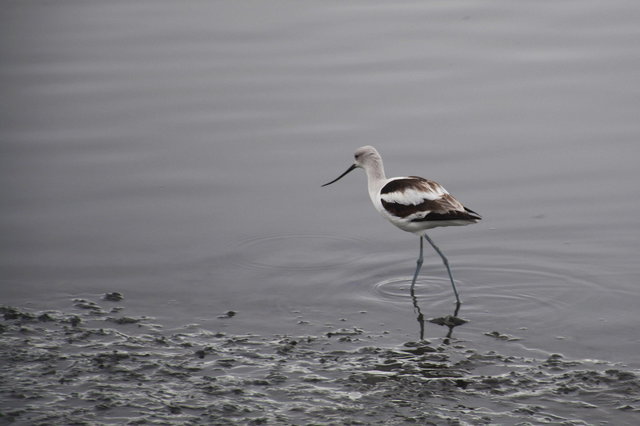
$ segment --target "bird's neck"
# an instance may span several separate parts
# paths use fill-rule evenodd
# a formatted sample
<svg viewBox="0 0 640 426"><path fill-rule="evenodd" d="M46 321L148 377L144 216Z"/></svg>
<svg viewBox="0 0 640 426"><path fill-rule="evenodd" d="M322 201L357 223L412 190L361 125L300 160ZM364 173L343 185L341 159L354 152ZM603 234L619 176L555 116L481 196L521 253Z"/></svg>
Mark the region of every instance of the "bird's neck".
<svg viewBox="0 0 640 426"><path fill-rule="evenodd" d="M381 186L386 180L385 172L383 166L382 159L378 159L377 161L370 163L369 167L366 167L365 170L367 177L369 193L372 194L378 192Z"/></svg>

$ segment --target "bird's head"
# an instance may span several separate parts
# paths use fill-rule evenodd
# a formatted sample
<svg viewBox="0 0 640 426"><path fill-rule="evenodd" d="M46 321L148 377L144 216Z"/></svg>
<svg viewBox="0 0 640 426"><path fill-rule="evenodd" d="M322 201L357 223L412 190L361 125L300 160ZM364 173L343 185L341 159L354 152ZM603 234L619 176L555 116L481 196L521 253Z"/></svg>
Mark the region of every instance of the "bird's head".
<svg viewBox="0 0 640 426"><path fill-rule="evenodd" d="M376 162L382 162L381 157L377 151L373 146L364 146L357 149L354 154L354 163L342 174L337 178L323 185L323 187L331 184L339 180L346 175L352 171L357 168L366 168Z"/></svg>

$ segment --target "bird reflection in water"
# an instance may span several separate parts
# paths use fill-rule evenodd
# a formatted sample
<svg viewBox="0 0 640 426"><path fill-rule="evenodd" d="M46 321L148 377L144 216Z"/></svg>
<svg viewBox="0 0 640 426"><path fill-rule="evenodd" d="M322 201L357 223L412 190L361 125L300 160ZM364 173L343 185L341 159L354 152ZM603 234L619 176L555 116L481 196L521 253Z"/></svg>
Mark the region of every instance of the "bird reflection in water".
<svg viewBox="0 0 640 426"><path fill-rule="evenodd" d="M425 320L435 324L448 327L448 332L444 340L443 344L449 344L452 336L453 329L456 327L466 323L467 321L458 317L461 304L456 303L453 314L426 320L425 319L412 286L410 292L415 313L417 313L417 320L419 324L420 330L419 334L420 340L424 340Z"/></svg>

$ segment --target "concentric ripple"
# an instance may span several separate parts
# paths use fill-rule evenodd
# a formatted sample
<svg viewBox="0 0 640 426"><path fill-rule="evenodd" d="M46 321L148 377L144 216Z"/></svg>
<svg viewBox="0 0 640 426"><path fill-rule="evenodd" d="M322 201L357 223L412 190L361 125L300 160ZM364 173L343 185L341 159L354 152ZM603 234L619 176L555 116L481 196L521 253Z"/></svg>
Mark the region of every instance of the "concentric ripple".
<svg viewBox="0 0 640 426"><path fill-rule="evenodd" d="M590 271L589 265L576 266L562 262L562 258L545 257L536 253L531 253L532 261L529 263L508 253L496 254L495 259L480 263L481 259L461 256L452 268L457 287L466 312L498 312L502 315L510 315L522 319L527 318L543 324L569 312L570 305L582 303L605 290L597 281L597 275ZM437 268L423 269L415 285L414 295L420 303L436 304L449 303L453 300L451 285L445 271ZM371 284L368 289L370 296L384 303L405 303L410 297L411 275L393 275Z"/></svg>
<svg viewBox="0 0 640 426"><path fill-rule="evenodd" d="M372 285L372 292L381 298L388 301L399 300L405 300L410 297L410 290L412 277L408 276L396 276L377 282ZM416 297L421 298L427 295L433 295L441 292L446 287L450 292L451 286L448 279L437 277L426 277L417 279L414 288Z"/></svg>

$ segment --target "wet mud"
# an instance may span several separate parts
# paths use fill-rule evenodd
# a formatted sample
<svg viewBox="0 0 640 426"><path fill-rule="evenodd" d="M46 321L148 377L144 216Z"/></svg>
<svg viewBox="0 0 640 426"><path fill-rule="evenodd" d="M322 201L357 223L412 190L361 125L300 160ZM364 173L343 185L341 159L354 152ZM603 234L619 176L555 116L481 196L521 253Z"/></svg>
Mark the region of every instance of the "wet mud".
<svg viewBox="0 0 640 426"><path fill-rule="evenodd" d="M635 424L640 415L640 374L625 366L597 360L568 359L559 354L538 358L477 351L471 342L462 342L450 337L436 341L407 342L397 347L378 346L365 329L349 325L323 334L292 336L233 335L192 324L169 330L148 316L125 314L123 295L112 293L96 300L70 299L69 310L35 312L18 307L0 307L0 423L23 425L68 424L479 424ZM512 337L488 330L487 336L508 342ZM220 316L232 321L237 312L230 311Z"/></svg>

